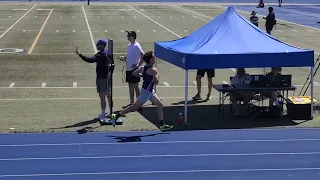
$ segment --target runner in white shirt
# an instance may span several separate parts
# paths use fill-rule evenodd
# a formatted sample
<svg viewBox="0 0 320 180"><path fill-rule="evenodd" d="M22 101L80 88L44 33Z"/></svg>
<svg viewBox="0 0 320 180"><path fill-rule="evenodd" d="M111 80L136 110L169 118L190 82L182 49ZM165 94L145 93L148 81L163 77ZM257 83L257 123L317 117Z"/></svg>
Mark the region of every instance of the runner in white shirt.
<svg viewBox="0 0 320 180"><path fill-rule="evenodd" d="M133 104L134 104L134 92L136 93L136 97L140 97L140 91L139 87L140 77L134 76L132 73L142 65L143 61L141 60L144 54L144 52L141 47L139 43L136 41L137 35L135 31L129 30L131 31L126 31L128 40L130 43L127 48L127 56L125 57L126 63L126 82L128 83L129 89L130 103L127 105L122 107L125 108Z"/></svg>

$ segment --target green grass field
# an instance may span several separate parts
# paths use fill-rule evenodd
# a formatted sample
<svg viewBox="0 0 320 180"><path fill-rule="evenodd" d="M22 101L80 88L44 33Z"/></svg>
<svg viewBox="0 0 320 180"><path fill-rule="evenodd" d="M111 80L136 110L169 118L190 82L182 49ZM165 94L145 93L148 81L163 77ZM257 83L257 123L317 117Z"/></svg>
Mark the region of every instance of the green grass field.
<svg viewBox="0 0 320 180"><path fill-rule="evenodd" d="M106 126L102 127L92 121L93 117L97 116L100 110L95 87L95 64L88 64L80 60L74 53L75 47L79 46L80 51L87 55L94 55L93 43L100 38L110 38L114 40L115 56L124 55L128 43L125 31L130 29L138 31L138 40L145 51L153 50L153 45L155 41L171 40L186 36L204 25L226 9L214 4L128 4L102 3L88 6L77 3L44 3L16 4L0 3L0 48L2 52L0 56L0 132L34 132L57 131L75 131L84 127L90 127L97 131L103 131L114 130L119 131L138 130L152 130L157 128L153 123L156 119L154 106L146 105L142 114L136 113L127 114L124 125L115 128ZM190 127L176 127L177 130L182 129L242 128L283 126L312 127L320 125L316 119L311 121L293 121L259 122L231 120L219 120L217 116L216 107L208 105L216 105L218 101L218 93L213 89L213 99L208 102L191 105L189 112ZM176 125L178 113L183 111L182 103L184 96L184 71L159 59L157 66L160 72L161 82L156 91L162 98L165 105L165 119ZM319 40L320 30L313 29L288 22L279 22L284 25L278 25L273 35L288 43L320 52ZM115 111L128 103L128 88L121 80L121 74L122 62L117 61L114 79L114 89ZM299 91L310 71L306 68L284 68L284 74L293 74L293 84L297 85L296 95ZM231 69L216 71L215 83L228 82L229 77L236 73ZM189 96L193 96L196 92L194 81L195 71L190 71ZM23 49L24 53L4 53L8 48ZM316 98L320 98L320 86L317 82L315 88ZM246 69L250 73L263 73L262 69ZM205 78L203 84L203 94L207 94ZM250 14L243 12L239 13L248 18ZM320 83L319 75L314 80Z"/></svg>

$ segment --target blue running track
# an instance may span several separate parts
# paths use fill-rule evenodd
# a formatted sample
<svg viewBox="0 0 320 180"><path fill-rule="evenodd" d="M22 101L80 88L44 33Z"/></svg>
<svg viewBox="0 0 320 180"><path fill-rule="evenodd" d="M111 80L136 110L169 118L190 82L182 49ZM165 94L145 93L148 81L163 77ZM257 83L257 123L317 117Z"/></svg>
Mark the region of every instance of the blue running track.
<svg viewBox="0 0 320 180"><path fill-rule="evenodd" d="M0 134L0 179L24 180L28 179L37 180L68 180L72 179L83 180L109 179L116 180L139 180L143 179L162 180L199 180L224 180L228 179L239 180L257 179L262 180L306 180L315 180L320 179L320 129L258 129L254 130L230 130L173 132L163 133L159 132L91 133L80 135L73 133L25 134Z"/></svg>

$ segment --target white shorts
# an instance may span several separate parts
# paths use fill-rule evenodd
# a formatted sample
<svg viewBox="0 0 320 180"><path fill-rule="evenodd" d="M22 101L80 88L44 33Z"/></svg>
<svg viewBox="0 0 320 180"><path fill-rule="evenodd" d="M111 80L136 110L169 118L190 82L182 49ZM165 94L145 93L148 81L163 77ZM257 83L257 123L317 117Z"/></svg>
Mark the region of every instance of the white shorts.
<svg viewBox="0 0 320 180"><path fill-rule="evenodd" d="M153 90L152 92L148 91L143 88L142 87L140 91L140 95L137 99L137 102L141 103L142 104L143 104L149 100L153 97L157 96L156 95L155 91Z"/></svg>

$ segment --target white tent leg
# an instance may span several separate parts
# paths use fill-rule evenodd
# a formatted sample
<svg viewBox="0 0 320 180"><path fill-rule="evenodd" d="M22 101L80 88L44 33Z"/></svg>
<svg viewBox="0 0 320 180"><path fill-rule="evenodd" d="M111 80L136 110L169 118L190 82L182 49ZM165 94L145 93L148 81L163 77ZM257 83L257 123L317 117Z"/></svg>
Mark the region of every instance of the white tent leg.
<svg viewBox="0 0 320 180"><path fill-rule="evenodd" d="M186 72L185 77L185 98L184 113L184 124L187 124L188 122L188 70L185 70L185 74Z"/></svg>
<svg viewBox="0 0 320 180"><path fill-rule="evenodd" d="M313 97L314 93L314 76L313 78L314 72L314 68L312 65L311 70L311 74L310 72L311 80L311 119L313 119L314 115L314 104L313 99L314 95Z"/></svg>

